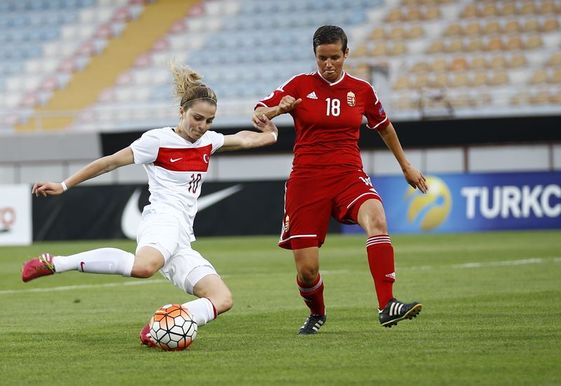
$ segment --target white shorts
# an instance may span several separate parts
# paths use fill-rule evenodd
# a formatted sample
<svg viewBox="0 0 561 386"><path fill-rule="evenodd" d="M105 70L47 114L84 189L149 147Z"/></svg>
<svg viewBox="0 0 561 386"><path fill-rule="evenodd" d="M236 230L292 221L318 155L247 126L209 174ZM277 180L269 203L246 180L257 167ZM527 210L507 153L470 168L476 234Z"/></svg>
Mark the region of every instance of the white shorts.
<svg viewBox="0 0 561 386"><path fill-rule="evenodd" d="M188 293L193 295L193 288L201 279L208 275L213 274L218 275L214 267L196 251L190 248L186 250L186 248L170 257L170 258L160 270L161 274L173 283L174 285Z"/></svg>
<svg viewBox="0 0 561 386"><path fill-rule="evenodd" d="M137 251L144 246L149 246L158 250L163 256L165 261L164 265L160 270L161 274L169 280L175 285L190 294L193 294L193 288L200 279L210 274L218 275L212 264L196 251L191 248L189 236L186 230L186 224L175 216L168 214L150 210L144 212L137 236Z"/></svg>
<svg viewBox="0 0 561 386"><path fill-rule="evenodd" d="M158 250L164 257L166 263L172 255L182 248L186 247L190 248L190 241L188 233L189 225L186 221L181 219L169 212L153 209L144 209L142 216L142 220L139 226L137 234L137 251L142 247L149 246Z"/></svg>

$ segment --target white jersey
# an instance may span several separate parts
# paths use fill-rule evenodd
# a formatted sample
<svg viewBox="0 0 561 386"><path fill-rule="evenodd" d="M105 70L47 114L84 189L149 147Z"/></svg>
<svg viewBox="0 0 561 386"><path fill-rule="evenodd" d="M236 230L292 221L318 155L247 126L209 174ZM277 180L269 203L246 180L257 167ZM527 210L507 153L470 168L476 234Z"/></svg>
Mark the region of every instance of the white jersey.
<svg viewBox="0 0 561 386"><path fill-rule="evenodd" d="M145 207L145 211L153 209L159 211L176 215L187 226L190 240L194 241L193 226L194 219L197 212L197 200L201 191L201 186L207 174L211 154L224 145L224 135L213 131L207 131L197 142L191 143L180 136L170 127L148 130L130 146L133 152L135 164L142 164L147 172L150 195L150 205Z"/></svg>

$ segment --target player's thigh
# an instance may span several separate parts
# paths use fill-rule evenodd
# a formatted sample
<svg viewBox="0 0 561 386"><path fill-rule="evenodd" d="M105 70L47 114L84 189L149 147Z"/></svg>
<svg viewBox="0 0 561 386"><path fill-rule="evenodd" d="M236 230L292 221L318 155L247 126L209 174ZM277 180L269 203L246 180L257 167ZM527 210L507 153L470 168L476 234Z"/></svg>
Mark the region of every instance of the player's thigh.
<svg viewBox="0 0 561 386"><path fill-rule="evenodd" d="M167 262L172 254L177 250L180 240L181 225L179 219L172 215L163 213L158 213L153 211L144 214L137 234L137 247L136 254L138 255L140 251L145 251L149 247L160 252L166 262Z"/></svg>
<svg viewBox="0 0 561 386"><path fill-rule="evenodd" d="M292 243L291 249L297 249L315 246L321 246L325 239L329 224L332 207L331 199L325 188L327 184L322 184L319 179L291 178L287 184L285 196L285 212L283 220L283 233L280 240Z"/></svg>
<svg viewBox="0 0 561 386"><path fill-rule="evenodd" d="M174 285L190 294L194 294L194 288L202 279L209 275L214 275L219 277L217 272L211 263L196 251L188 247L183 247L170 257L160 271L164 277L171 281Z"/></svg>
<svg viewBox="0 0 561 386"><path fill-rule="evenodd" d="M385 213L384 208L380 200L371 199L362 203L359 208L356 221L364 230L369 236L380 234L386 234L388 233Z"/></svg>
<svg viewBox="0 0 561 386"><path fill-rule="evenodd" d="M334 204L333 215L339 222L346 223L358 223L358 213L360 208L366 201L373 200L378 200L381 204L381 199L378 193L375 189L368 175L361 170L357 169L344 174L334 187L337 191Z"/></svg>
<svg viewBox="0 0 561 386"><path fill-rule="evenodd" d="M146 278L150 277L160 269L162 268L165 263L165 259L161 252L157 249L150 246L144 246L137 249L131 273L132 277L142 278Z"/></svg>

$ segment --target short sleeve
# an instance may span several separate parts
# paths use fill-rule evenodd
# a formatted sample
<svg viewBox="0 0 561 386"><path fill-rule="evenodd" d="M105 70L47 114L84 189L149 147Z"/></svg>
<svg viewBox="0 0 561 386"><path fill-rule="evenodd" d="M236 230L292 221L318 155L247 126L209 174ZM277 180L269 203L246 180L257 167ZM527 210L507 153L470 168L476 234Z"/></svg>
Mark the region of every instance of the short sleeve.
<svg viewBox="0 0 561 386"><path fill-rule="evenodd" d="M372 87L368 87L367 94L367 101L365 109L365 115L367 119L367 127L374 130L381 130L385 128L390 122L382 105L375 91Z"/></svg>
<svg viewBox="0 0 561 386"><path fill-rule="evenodd" d="M133 142L130 146L133 152L135 164L146 164L151 163L155 161L157 157L160 145L160 141L153 131L148 131L143 134L140 138Z"/></svg>
<svg viewBox="0 0 561 386"><path fill-rule="evenodd" d="M207 130L206 135L210 141L212 146L212 149L211 154L212 154L222 147L224 143L224 135L220 133L213 131L208 131Z"/></svg>
<svg viewBox="0 0 561 386"><path fill-rule="evenodd" d="M273 107L278 105L283 97L287 95L290 95L296 98L298 97L297 93L296 82L297 84L296 77L293 77L273 91L270 95L263 99L258 102L254 108L255 109L259 107Z"/></svg>

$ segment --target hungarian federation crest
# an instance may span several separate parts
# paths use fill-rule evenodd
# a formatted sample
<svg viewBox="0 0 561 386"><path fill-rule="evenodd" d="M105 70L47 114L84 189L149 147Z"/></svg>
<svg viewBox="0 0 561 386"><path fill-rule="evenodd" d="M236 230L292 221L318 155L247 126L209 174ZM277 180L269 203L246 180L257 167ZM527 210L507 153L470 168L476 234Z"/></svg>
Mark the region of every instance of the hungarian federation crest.
<svg viewBox="0 0 561 386"><path fill-rule="evenodd" d="M347 94L347 103L350 107L354 107L356 103L356 99L355 94L351 91L350 90Z"/></svg>

